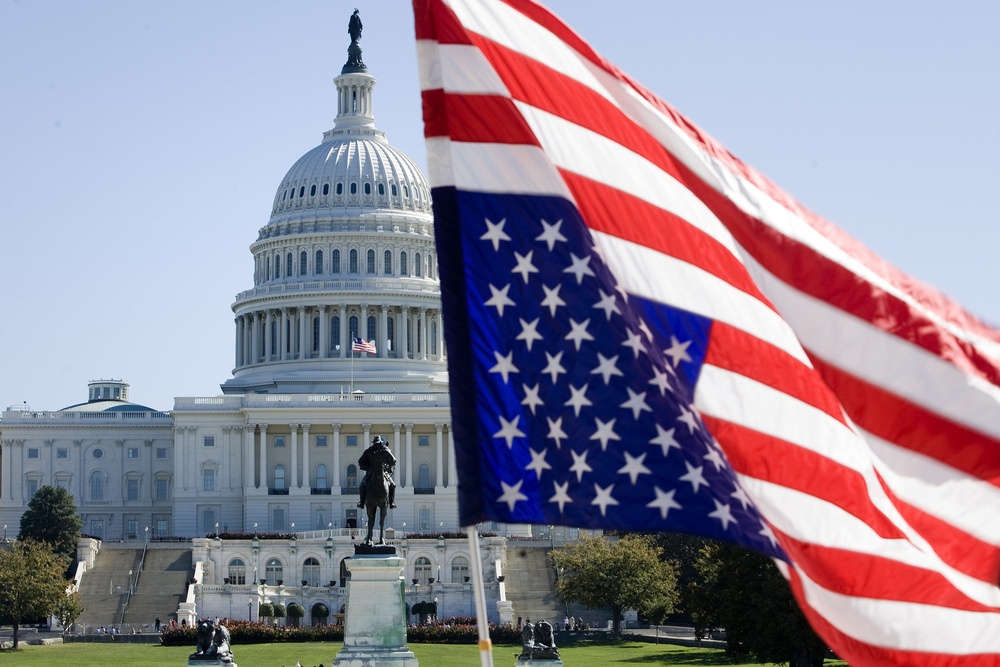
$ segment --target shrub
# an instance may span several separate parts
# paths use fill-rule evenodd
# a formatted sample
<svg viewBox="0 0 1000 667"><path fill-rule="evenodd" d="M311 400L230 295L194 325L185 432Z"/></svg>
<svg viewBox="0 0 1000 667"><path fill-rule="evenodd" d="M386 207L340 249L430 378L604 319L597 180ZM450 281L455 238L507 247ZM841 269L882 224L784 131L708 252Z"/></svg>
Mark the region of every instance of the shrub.
<svg viewBox="0 0 1000 667"><path fill-rule="evenodd" d="M272 604L268 602L264 602L259 605L258 617L262 618L266 618L275 616L274 609Z"/></svg>

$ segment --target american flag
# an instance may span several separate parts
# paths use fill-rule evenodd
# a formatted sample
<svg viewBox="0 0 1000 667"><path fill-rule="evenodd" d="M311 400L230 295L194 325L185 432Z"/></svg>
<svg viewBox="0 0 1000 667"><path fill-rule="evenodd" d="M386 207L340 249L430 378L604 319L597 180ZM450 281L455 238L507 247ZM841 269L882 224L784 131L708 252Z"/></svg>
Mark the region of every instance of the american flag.
<svg viewBox="0 0 1000 667"><path fill-rule="evenodd" d="M377 348L374 341L366 341L359 337L354 337L353 342L352 351L357 352L365 352L371 354L377 354Z"/></svg>
<svg viewBox="0 0 1000 667"><path fill-rule="evenodd" d="M461 522L489 520L648 530L681 530L726 537L774 556L809 620L833 649L852 664L1000 665L1000 490L1000 335L940 294L887 265L847 235L805 209L664 102L612 66L545 8L529 0L413 0L449 362Z"/></svg>

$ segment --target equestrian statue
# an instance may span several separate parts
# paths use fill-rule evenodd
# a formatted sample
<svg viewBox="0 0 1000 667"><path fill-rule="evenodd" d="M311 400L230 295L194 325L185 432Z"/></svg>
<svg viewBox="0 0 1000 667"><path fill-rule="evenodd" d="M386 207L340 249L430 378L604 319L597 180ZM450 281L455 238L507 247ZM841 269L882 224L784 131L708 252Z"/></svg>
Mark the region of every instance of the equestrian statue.
<svg viewBox="0 0 1000 667"><path fill-rule="evenodd" d="M358 508L366 508L368 521L366 545L373 545L373 533L376 510L380 510L379 521L379 545L384 545L384 525L388 508L396 508L394 500L396 486L392 478L397 460L389 449L386 441L376 434L371 445L363 453L359 459L358 466L367 472L359 485L360 497Z"/></svg>

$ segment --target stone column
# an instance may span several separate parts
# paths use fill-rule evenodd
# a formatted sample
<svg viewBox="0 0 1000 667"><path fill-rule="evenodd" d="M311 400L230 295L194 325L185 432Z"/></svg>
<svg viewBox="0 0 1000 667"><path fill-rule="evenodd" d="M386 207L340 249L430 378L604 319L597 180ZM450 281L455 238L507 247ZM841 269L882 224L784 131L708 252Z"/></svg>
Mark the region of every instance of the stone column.
<svg viewBox="0 0 1000 667"><path fill-rule="evenodd" d="M339 354L340 358L347 358L349 349L347 342L347 330L346 305L339 305L340 330L339 335L339 341L340 349Z"/></svg>
<svg viewBox="0 0 1000 667"><path fill-rule="evenodd" d="M413 486L414 484L415 470L413 466L412 445L412 434L413 424L411 423L404 424L406 434L405 439L406 462L405 466L407 482L408 485Z"/></svg>
<svg viewBox="0 0 1000 667"><path fill-rule="evenodd" d="M259 453L260 451L259 462L259 481L258 488L267 490L267 444L266 440L267 428L267 424L259 424L260 436Z"/></svg>
<svg viewBox="0 0 1000 667"><path fill-rule="evenodd" d="M340 438L341 424L332 422L331 426L333 433L332 443L333 449L332 492L339 495L341 486L340 475ZM339 573L336 575L339 577Z"/></svg>
<svg viewBox="0 0 1000 667"><path fill-rule="evenodd" d="M320 338L319 343L319 358L326 358L328 355L329 341L329 319L327 316L327 306L321 305L319 308L319 334Z"/></svg>
<svg viewBox="0 0 1000 667"><path fill-rule="evenodd" d="M299 424L289 424L291 435L290 441L291 451L290 478L289 485L289 489L295 489L299 488L298 461L298 436Z"/></svg>
<svg viewBox="0 0 1000 667"><path fill-rule="evenodd" d="M174 449L177 461L175 468L179 473L180 478L179 483L179 487L183 490L187 490L187 483L188 485L186 463L187 453L187 449L185 445L185 427L177 426L174 430L175 434L174 441L175 444Z"/></svg>
<svg viewBox="0 0 1000 667"><path fill-rule="evenodd" d="M234 320L235 328L235 367L239 368L241 364L241 346L242 348L241 335L240 318L236 317Z"/></svg>
<svg viewBox="0 0 1000 667"><path fill-rule="evenodd" d="M259 313L255 311L252 315L251 348L251 363L256 364L259 360L259 340L260 336L259 317Z"/></svg>
<svg viewBox="0 0 1000 667"><path fill-rule="evenodd" d="M388 358L388 337L387 314L388 308L386 304L381 304L379 307L380 311L379 316L379 334L380 340L378 344L379 353L379 357L384 358Z"/></svg>
<svg viewBox="0 0 1000 667"><path fill-rule="evenodd" d="M300 487L304 487L308 490L311 489L310 452L310 439L309 435L310 429L310 424L302 424L303 438L302 474Z"/></svg>
<svg viewBox="0 0 1000 667"><path fill-rule="evenodd" d="M251 424L245 424L243 427L243 438L244 458L245 462L244 469L244 489L249 489L255 487L254 478L254 453L253 448L254 442L255 426Z"/></svg>
<svg viewBox="0 0 1000 667"><path fill-rule="evenodd" d="M363 434L362 450L366 448L371 442L371 437L370 433L371 429L371 424L369 423L362 424L364 435Z"/></svg>
<svg viewBox="0 0 1000 667"><path fill-rule="evenodd" d="M437 331L437 360L442 362L445 358L444 351L444 344L443 323L442 312L439 308L436 313Z"/></svg>
<svg viewBox="0 0 1000 667"><path fill-rule="evenodd" d="M243 346L242 353L242 361L241 365L245 366L250 364L250 359L252 355L252 318L246 314L242 315Z"/></svg>
<svg viewBox="0 0 1000 667"><path fill-rule="evenodd" d="M446 424L445 427L447 431L448 461L448 465L447 486L453 486L457 485L457 477L454 440L453 431L451 424Z"/></svg>
<svg viewBox="0 0 1000 667"><path fill-rule="evenodd" d="M7 500L14 500L11 494L13 485L13 471L11 449L13 441L9 438L2 441L0 449L0 473L4 473L5 480L0 480L0 498ZM82 499L82 493L79 497Z"/></svg>
<svg viewBox="0 0 1000 667"><path fill-rule="evenodd" d="M436 435L436 458L435 487L440 487L444 486L443 477L444 468L443 464L444 458L443 456L444 452L443 431L444 423L435 423Z"/></svg>
<svg viewBox="0 0 1000 667"><path fill-rule="evenodd" d="M307 345L307 328L306 307L302 305L299 309L299 342L300 346L299 359L307 359L310 355L310 351Z"/></svg>
<svg viewBox="0 0 1000 667"><path fill-rule="evenodd" d="M410 348L410 334L409 307L403 307L400 311L400 318L403 330L399 348L403 351L402 358L409 358Z"/></svg>
<svg viewBox="0 0 1000 667"><path fill-rule="evenodd" d="M280 311L281 314L279 322L279 341L280 351L279 358L283 361L288 359L288 327L287 323L288 319L288 307L283 307Z"/></svg>
<svg viewBox="0 0 1000 667"><path fill-rule="evenodd" d="M399 475L398 486L401 488L405 486L402 479L403 477L403 464L400 458L400 431L402 427L402 423L392 423L393 433L393 452L400 470Z"/></svg>
<svg viewBox="0 0 1000 667"><path fill-rule="evenodd" d="M428 341L429 339L427 325L427 308L420 308L419 312L420 324L421 342L419 347L421 355L420 358L423 360L427 360L428 356Z"/></svg>
<svg viewBox="0 0 1000 667"><path fill-rule="evenodd" d="M274 350L274 341L272 335L272 331L273 313L271 309L265 310L264 339L264 357L265 361L269 361L273 358Z"/></svg>

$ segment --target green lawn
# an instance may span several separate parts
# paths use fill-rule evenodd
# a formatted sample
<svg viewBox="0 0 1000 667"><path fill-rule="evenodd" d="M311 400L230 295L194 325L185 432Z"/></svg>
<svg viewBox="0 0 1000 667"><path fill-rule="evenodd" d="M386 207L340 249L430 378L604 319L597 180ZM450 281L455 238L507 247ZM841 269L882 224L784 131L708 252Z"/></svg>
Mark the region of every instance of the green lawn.
<svg viewBox="0 0 1000 667"><path fill-rule="evenodd" d="M193 648L135 644L75 643L49 646L21 646L17 652L9 651L0 654L0 663L5 667L26 667L60 665L80 667L182 667ZM636 642L626 642L616 645L583 643L560 649L565 664L572 667L603 667L607 665L687 666L698 665L732 665L722 651ZM234 656L239 667L293 667L298 660L305 667L322 664L328 667L343 645L338 643L281 643L270 644L234 646ZM478 649L473 645L409 644L423 667L475 667L479 665ZM513 667L517 646L495 646L493 653L495 667ZM828 665L841 664L830 661Z"/></svg>

